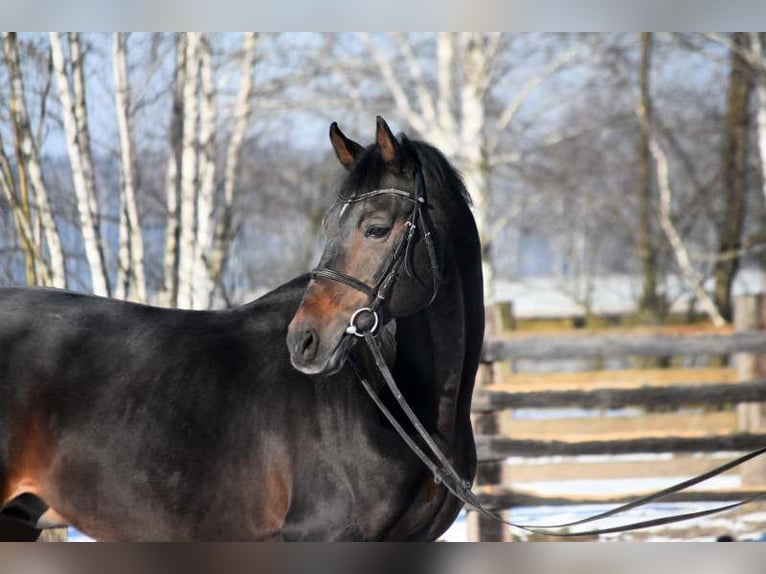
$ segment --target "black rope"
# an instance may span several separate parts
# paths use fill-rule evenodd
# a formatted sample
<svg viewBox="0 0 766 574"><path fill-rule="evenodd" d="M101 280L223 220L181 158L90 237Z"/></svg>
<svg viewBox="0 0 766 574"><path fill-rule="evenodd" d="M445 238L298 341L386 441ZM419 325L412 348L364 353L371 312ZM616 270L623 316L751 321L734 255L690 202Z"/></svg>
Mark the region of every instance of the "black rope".
<svg viewBox="0 0 766 574"><path fill-rule="evenodd" d="M755 450L698 476L605 512L581 520L555 525L530 525L511 522L483 506L475 493L470 490L470 483L462 479L411 409L395 381L374 337L369 333L364 336L380 373L406 416L433 454L443 466L438 465L416 444L382 402L356 366L354 367L366 391L408 446L433 474L436 481L442 483L451 493L468 507L491 519L512 527L531 533L559 537L591 536L629 531L693 519L731 510L765 498L766 494L758 494L744 500L704 510L641 521L613 527L576 532L560 532L562 528L594 522L644 505L702 482L766 453L766 447Z"/></svg>

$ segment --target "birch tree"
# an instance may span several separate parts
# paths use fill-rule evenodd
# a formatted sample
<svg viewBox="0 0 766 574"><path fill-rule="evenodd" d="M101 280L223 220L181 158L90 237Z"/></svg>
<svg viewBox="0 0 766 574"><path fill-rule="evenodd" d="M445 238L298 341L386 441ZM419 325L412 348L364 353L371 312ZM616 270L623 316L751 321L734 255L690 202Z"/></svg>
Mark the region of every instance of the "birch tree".
<svg viewBox="0 0 766 574"><path fill-rule="evenodd" d="M69 157L86 257L89 265L93 294L109 297L111 293L100 229L100 219L90 147L90 138L88 129L84 74L84 59L80 44L79 33L69 33L70 61L65 56L62 40L59 33L51 32L49 36L51 45L53 63L61 102L61 113L66 135L67 152ZM71 84L69 70L71 66Z"/></svg>
<svg viewBox="0 0 766 574"><path fill-rule="evenodd" d="M160 299L161 304L172 307L178 304L179 269L180 215L181 176L182 148L184 117L184 89L186 82L186 34L176 34L176 57L173 80L172 111L170 126L170 151L168 157L165 182L166 208L163 259L163 287Z"/></svg>
<svg viewBox="0 0 766 574"><path fill-rule="evenodd" d="M14 211L20 235L27 254L27 282L63 288L67 286L65 262L57 223L52 212L47 189L43 176L38 143L34 136L25 99L25 93L21 69L17 37L16 33L3 33L6 64L10 79L10 108L16 152L16 161L20 192L17 197L13 192L14 180L7 157L3 157L3 188L10 203L16 207ZM43 247L35 232L39 226L47 246L48 258L44 253ZM45 109L44 101L40 106Z"/></svg>
<svg viewBox="0 0 766 574"><path fill-rule="evenodd" d="M188 32L185 45L185 65L183 95L184 108L181 162L180 166L181 180L181 187L179 207L178 288L177 305L183 308L194 308L193 280L196 232L196 206L199 170L198 165L198 138L197 129L199 121L199 104L198 100L199 80L199 54L200 34Z"/></svg>
<svg viewBox="0 0 766 574"><path fill-rule="evenodd" d="M174 253L172 249L174 238L172 220L166 233L166 256L165 273L171 273L177 269L176 280L166 278L166 291L177 285L176 305L183 307L205 309L212 305L214 292L220 284L232 239L232 217L241 149L251 113L252 79L257 38L254 33L245 34L240 66L239 86L232 113L233 125L224 157L223 190L219 193L216 186L218 179L216 154L221 142L216 136L218 100L219 96L215 78L211 42L207 35L188 33L184 40L184 62L176 76L176 110L182 110L175 121L176 129L180 129L180 160L170 157L168 172L168 210L176 209L178 213L178 246ZM178 194L175 193L175 165L180 165ZM178 197L177 208L173 197Z"/></svg>
<svg viewBox="0 0 766 574"><path fill-rule="evenodd" d="M684 281L690 288L706 313L716 327L725 325L726 321L716 303L703 287L703 279L692 263L690 254L673 221L672 214L672 191L669 174L670 170L667 155L656 139L650 135L647 142L657 166L657 177L660 199L659 205L660 225L670 245Z"/></svg>
<svg viewBox="0 0 766 574"><path fill-rule="evenodd" d="M196 209L195 249L192 274L193 305L197 308L207 308L211 305L212 282L207 263L213 240L213 214L216 171L215 153L216 149L215 131L216 119L216 91L214 79L210 38L207 34L200 37L199 56L201 92L200 105L199 134L199 186Z"/></svg>
<svg viewBox="0 0 766 574"><path fill-rule="evenodd" d="M115 99L120 146L121 172L120 217L118 267L118 277L115 294L119 298L127 298L144 303L147 299L144 265L144 248L136 199L137 187L137 178L132 131L132 117L127 58L127 36L123 33L113 33L113 70L115 89Z"/></svg>
<svg viewBox="0 0 766 574"><path fill-rule="evenodd" d="M371 56L400 116L417 132L455 161L474 200L474 214L482 244L485 300L492 304L494 275L492 256L494 234L491 230L491 208L490 175L493 169L518 161L518 154L503 148L503 134L512 124L525 102L538 86L572 60L579 51L578 47L567 50L551 61L537 74L527 79L513 96L507 99L499 112L489 109L490 96L501 78L498 65L505 46L505 39L501 34L485 33L445 33L437 34L435 41L435 81L429 82L417 57L411 39L401 34L392 36L391 40L403 62L402 68L395 68L383 45L368 34L361 34L359 38Z"/></svg>
<svg viewBox="0 0 766 574"><path fill-rule="evenodd" d="M221 212L216 224L209 262L210 275L214 289L220 287L233 236L232 222L235 193L239 171L243 142L252 111L251 100L253 88L253 73L258 37L257 33L245 33L240 71L240 80L233 114L234 122L232 133L227 146L224 169L223 195L221 205Z"/></svg>

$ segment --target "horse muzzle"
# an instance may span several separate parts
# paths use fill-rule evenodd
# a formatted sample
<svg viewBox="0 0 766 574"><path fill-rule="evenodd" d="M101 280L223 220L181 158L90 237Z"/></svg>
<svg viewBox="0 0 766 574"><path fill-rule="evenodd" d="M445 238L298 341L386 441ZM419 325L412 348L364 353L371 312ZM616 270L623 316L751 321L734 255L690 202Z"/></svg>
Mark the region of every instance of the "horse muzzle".
<svg viewBox="0 0 766 574"><path fill-rule="evenodd" d="M334 336L325 334L324 336L305 322L296 325L290 324L286 340L292 366L297 370L308 375L333 374L342 368L346 358L355 341L355 337L345 336L342 330Z"/></svg>

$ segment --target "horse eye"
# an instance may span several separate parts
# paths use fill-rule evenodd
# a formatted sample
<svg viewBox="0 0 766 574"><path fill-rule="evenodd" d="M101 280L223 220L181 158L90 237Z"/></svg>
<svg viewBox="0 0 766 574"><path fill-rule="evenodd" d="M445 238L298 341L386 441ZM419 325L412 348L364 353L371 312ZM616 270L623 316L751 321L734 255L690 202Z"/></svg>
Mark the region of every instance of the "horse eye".
<svg viewBox="0 0 766 574"><path fill-rule="evenodd" d="M391 229L390 227L382 226L372 226L365 231L365 237L370 238L381 238L386 237L389 233Z"/></svg>

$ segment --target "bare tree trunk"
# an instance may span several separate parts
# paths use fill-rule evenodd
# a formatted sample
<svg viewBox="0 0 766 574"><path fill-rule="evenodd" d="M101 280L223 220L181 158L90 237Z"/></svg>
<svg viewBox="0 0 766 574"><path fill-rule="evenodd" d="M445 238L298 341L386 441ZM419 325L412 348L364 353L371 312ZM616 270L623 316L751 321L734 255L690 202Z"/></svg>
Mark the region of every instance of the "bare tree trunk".
<svg viewBox="0 0 766 574"><path fill-rule="evenodd" d="M36 219L47 243L50 265L44 265L47 269L45 273L35 273L44 284L60 288L66 288L66 272L64 256L58 228L53 216L42 172L38 148L32 134L32 129L24 96L24 89L20 66L16 33L4 33L5 56L11 82L11 117L20 152L18 167L20 177L27 170L38 217ZM38 244L36 261L42 259L42 247L33 234L31 238ZM34 227L27 197L26 208L30 226Z"/></svg>
<svg viewBox="0 0 766 574"><path fill-rule="evenodd" d="M184 106L183 139L181 165L180 223L179 242L178 307L194 308L193 280L196 232L196 206L198 183L198 146L197 129L199 110L197 98L199 86L199 35L195 33L187 33L185 79L183 96Z"/></svg>
<svg viewBox="0 0 766 574"><path fill-rule="evenodd" d="M120 140L122 183L120 229L120 247L119 268L121 272L125 272L127 288L123 296L139 302L146 302L146 284L144 268L144 249L136 199L137 183L136 169L132 138L132 115L130 107L130 93L128 75L126 47L127 39L125 33L113 33L113 66L115 86L115 99ZM122 241L126 243L127 255L123 249Z"/></svg>
<svg viewBox="0 0 766 574"><path fill-rule="evenodd" d="M683 279L692 290L700 304L715 326L723 326L726 322L712 298L704 289L702 279L693 266L688 252L672 220L671 210L672 204L672 194L667 156L654 137L650 135L649 142L650 150L657 164L657 175L660 198L660 224L673 252L682 274Z"/></svg>
<svg viewBox="0 0 766 574"><path fill-rule="evenodd" d="M749 39L747 33L735 33L732 38L735 48L731 50L725 133L725 145L723 155L725 212L719 228L719 257L714 268L715 286L715 303L726 321L732 321L732 284L740 263L740 257L729 257L729 254L740 250L744 221L747 189L746 184L749 116L748 105L752 88L752 71L748 63L739 52L748 50Z"/></svg>
<svg viewBox="0 0 766 574"><path fill-rule="evenodd" d="M640 49L641 53L640 70L640 96L637 108L639 123L638 158L639 162L637 193L638 207L638 249L642 270L643 283L642 294L639 304L639 310L652 322L659 322L662 313L661 304L657 291L657 256L652 227L652 184L650 138L652 107L651 102L650 85L652 36L649 32L640 33Z"/></svg>
<svg viewBox="0 0 766 574"><path fill-rule="evenodd" d="M431 86L425 79L413 48L404 36L397 35L400 53L406 66L406 72L395 69L389 53L378 47L369 34L358 34L359 38L372 57L400 115L413 129L455 161L474 200L474 214L482 243L485 300L488 305L494 301L493 237L503 226L491 228L490 175L492 168L514 161L514 154L497 154L503 134L531 93L543 82L573 59L580 50L580 45L563 53L538 74L529 78L500 113L489 121L487 99L499 77L492 69L503 45L502 35L487 33L441 33L436 38L436 86Z"/></svg>
<svg viewBox="0 0 766 574"><path fill-rule="evenodd" d="M52 31L50 38L55 73L57 78L62 107L62 117L66 134L67 148L71 166L86 257L90 268L93 292L98 295L109 296L110 291L99 227L98 213L87 129L87 118L85 110L85 97L82 67L82 56L79 46L79 39L75 33L70 36L73 63L74 95L70 86L67 65L60 36Z"/></svg>
<svg viewBox="0 0 766 574"><path fill-rule="evenodd" d="M210 274L214 289L220 286L233 236L232 231L232 220L236 186L240 163L240 154L251 113L250 101L253 87L253 74L255 63L255 55L258 37L256 33L246 33L244 39L244 49L241 63L239 87L234 112L234 126L228 143L225 160L222 212L217 222L213 244L210 256Z"/></svg>
<svg viewBox="0 0 766 574"><path fill-rule="evenodd" d="M761 63L762 68L757 71L756 79L757 103L757 137L761 169L762 174L761 183L762 192L766 200L766 43L764 43L764 33L760 32L754 32L750 34L753 54Z"/></svg>
<svg viewBox="0 0 766 574"><path fill-rule="evenodd" d="M438 34L437 43L438 89L437 109L439 121L444 131L451 133L456 131L455 119L453 114L454 96L455 39L455 33L442 32Z"/></svg>
<svg viewBox="0 0 766 574"><path fill-rule="evenodd" d="M208 258L212 244L212 224L215 180L215 119L216 115L215 94L210 37L205 33L200 39L199 61L202 96L200 110L200 140L201 152L199 156L199 186L196 210L196 237L192 283L194 308L207 309L211 304L212 287L208 265Z"/></svg>
<svg viewBox="0 0 766 574"><path fill-rule="evenodd" d="M469 190L474 200L474 215L482 247L482 265L485 303L489 306L494 303L494 275L492 238L490 232L490 212L489 173L485 147L486 111L486 88L488 84L489 64L487 57L486 36L482 33L462 33L460 40L463 46L463 82L460 95L461 114L459 151L457 157L457 162Z"/></svg>
<svg viewBox="0 0 766 574"><path fill-rule="evenodd" d="M176 306L178 301L179 248L180 216L179 208L181 184L181 174L180 170L182 151L184 114L184 102L183 98L185 82L186 50L186 34L178 34L176 40L176 63L174 73L174 86L172 115L170 133L171 146L166 175L166 220L163 265L163 290L160 299L161 304L172 307Z"/></svg>

